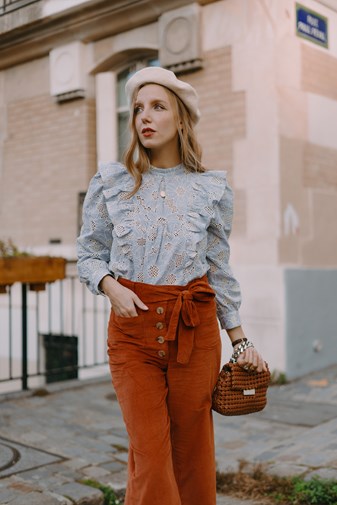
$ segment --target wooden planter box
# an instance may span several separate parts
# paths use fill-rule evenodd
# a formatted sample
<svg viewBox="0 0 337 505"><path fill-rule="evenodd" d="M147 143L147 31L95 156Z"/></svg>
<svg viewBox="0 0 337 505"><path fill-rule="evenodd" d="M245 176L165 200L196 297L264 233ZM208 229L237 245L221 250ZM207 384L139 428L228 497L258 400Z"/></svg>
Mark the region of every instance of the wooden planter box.
<svg viewBox="0 0 337 505"><path fill-rule="evenodd" d="M21 256L16 257L0 258L0 292L6 292L6 286L14 284L15 282L26 283L30 284L30 288L34 290L41 290L45 289L45 284L51 282L65 278L66 260L63 258L42 256L32 257Z"/></svg>

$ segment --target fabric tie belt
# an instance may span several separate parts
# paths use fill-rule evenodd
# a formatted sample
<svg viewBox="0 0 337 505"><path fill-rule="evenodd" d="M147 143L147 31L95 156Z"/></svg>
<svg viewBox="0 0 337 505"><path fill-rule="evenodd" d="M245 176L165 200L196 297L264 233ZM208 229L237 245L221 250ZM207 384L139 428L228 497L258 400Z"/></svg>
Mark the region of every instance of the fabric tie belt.
<svg viewBox="0 0 337 505"><path fill-rule="evenodd" d="M169 323L167 333L164 338L168 341L178 340L178 345L177 362L181 364L188 364L193 349L195 329L200 323L200 319L195 302L209 303L215 297L215 293L208 283L207 277L205 274L202 278L193 280L185 286L167 285L163 286L159 285L153 285L129 281L128 280L119 278L119 282L133 290L145 304L149 302L160 302L176 300Z"/></svg>
<svg viewBox="0 0 337 505"><path fill-rule="evenodd" d="M173 310L170 320L167 334L165 340L172 341L178 338L178 347L177 362L183 364L188 364L193 349L195 328L200 324L200 320L197 308L194 301L201 302L208 302L215 296L214 292L210 287L208 283L202 280L191 282L184 290L179 292Z"/></svg>

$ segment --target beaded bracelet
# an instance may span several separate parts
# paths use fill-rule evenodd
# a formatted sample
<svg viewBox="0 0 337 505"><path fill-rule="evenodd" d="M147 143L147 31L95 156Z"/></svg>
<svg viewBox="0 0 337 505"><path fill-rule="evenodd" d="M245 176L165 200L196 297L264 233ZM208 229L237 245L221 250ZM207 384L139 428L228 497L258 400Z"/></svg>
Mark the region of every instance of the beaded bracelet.
<svg viewBox="0 0 337 505"><path fill-rule="evenodd" d="M231 364L232 363L236 363L239 356L242 353L247 349L251 347L254 347L253 343L247 340L243 342L234 350L234 351L230 359Z"/></svg>

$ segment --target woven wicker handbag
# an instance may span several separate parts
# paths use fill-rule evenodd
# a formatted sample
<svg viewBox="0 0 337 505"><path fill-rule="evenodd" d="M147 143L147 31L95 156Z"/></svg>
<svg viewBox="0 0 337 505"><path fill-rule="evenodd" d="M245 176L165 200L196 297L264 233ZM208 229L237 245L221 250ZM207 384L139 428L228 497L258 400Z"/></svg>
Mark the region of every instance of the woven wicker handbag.
<svg viewBox="0 0 337 505"><path fill-rule="evenodd" d="M219 375L212 397L212 409L221 414L227 416L245 415L263 410L267 402L267 389L270 382L270 373L267 365L267 371L257 372L251 372L244 370L241 366L236 363L229 362L224 365Z"/></svg>

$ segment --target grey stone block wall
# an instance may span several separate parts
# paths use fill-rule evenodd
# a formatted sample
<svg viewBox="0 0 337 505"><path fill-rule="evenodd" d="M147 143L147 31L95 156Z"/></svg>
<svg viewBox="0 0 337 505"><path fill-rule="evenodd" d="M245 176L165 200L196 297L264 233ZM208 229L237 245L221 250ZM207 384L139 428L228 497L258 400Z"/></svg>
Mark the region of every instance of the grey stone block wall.
<svg viewBox="0 0 337 505"><path fill-rule="evenodd" d="M288 378L295 378L337 363L337 269L289 269L285 271L286 341L286 374Z"/></svg>

